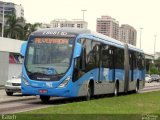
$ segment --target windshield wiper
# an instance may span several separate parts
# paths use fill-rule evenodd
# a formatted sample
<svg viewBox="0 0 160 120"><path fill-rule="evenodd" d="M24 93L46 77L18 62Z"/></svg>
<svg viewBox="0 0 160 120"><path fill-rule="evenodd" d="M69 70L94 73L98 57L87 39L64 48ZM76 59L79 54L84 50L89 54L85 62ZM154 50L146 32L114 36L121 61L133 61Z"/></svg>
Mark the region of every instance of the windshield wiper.
<svg viewBox="0 0 160 120"><path fill-rule="evenodd" d="M35 67L38 68L44 69L48 70L48 73L45 74L50 75L58 74L58 72L56 71L57 70L52 67Z"/></svg>
<svg viewBox="0 0 160 120"><path fill-rule="evenodd" d="M43 73L39 72L30 72L30 75L41 75L50 76L50 74ZM64 73L59 73L61 74L51 74L51 76L58 77L60 77L64 75Z"/></svg>
<svg viewBox="0 0 160 120"><path fill-rule="evenodd" d="M30 75L47 75L47 74L39 72L30 72Z"/></svg>
<svg viewBox="0 0 160 120"><path fill-rule="evenodd" d="M34 67L37 68L48 69L55 69L52 67Z"/></svg>

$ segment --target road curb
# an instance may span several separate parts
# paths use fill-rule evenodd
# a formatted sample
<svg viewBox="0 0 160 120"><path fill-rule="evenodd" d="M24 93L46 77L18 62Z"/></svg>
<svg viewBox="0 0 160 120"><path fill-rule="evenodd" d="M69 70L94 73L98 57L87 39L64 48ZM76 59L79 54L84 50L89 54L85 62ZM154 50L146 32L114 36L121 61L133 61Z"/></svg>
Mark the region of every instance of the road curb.
<svg viewBox="0 0 160 120"><path fill-rule="evenodd" d="M151 86L149 87L145 87L145 88L140 90L139 93L151 92L156 91L160 91L160 86Z"/></svg>
<svg viewBox="0 0 160 120"><path fill-rule="evenodd" d="M33 100L38 99L38 96L32 96L31 98L31 96L28 98L24 97L26 98L15 99L11 99L4 101L0 101L0 104L7 103L15 102L22 101Z"/></svg>
<svg viewBox="0 0 160 120"><path fill-rule="evenodd" d="M157 87L160 87L160 85L154 85L150 86L145 86L145 88Z"/></svg>

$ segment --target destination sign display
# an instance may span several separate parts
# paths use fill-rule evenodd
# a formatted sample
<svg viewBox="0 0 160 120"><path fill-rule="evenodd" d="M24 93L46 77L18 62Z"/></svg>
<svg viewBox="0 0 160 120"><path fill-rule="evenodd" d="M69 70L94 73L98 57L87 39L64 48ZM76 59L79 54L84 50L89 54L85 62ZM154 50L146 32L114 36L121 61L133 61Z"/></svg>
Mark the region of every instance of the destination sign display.
<svg viewBox="0 0 160 120"><path fill-rule="evenodd" d="M54 31L46 31L42 33L44 34L42 35L58 35L65 36L69 34L66 32Z"/></svg>
<svg viewBox="0 0 160 120"><path fill-rule="evenodd" d="M60 31L49 30L45 30L43 31L37 31L32 34L34 36L38 36L36 37L40 36L38 37L43 36L49 36L49 37L53 36L56 37L54 36L63 37L74 37L77 35L75 34L70 32Z"/></svg>
<svg viewBox="0 0 160 120"><path fill-rule="evenodd" d="M35 38L34 41L34 43L41 44L42 43L55 44L69 44L69 40L65 38Z"/></svg>

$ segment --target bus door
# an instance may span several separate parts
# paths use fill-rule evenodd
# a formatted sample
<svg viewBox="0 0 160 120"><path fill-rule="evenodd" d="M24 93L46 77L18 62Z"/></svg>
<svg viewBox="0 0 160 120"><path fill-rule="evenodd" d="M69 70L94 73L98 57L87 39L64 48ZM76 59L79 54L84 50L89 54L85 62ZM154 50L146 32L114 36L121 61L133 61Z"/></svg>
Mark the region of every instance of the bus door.
<svg viewBox="0 0 160 120"><path fill-rule="evenodd" d="M92 68L97 69L96 75L97 73L96 77L96 81L97 83L101 83L102 82L100 78L100 58L101 60L100 55L100 51L101 47L100 49L100 43L96 41L92 41L92 56L94 63L93 61L93 65L94 67Z"/></svg>
<svg viewBox="0 0 160 120"><path fill-rule="evenodd" d="M115 57L114 48L112 46L106 45L102 45L101 52L100 70L100 78L103 84L103 93L113 93L114 88L115 74L115 60L114 55Z"/></svg>
<svg viewBox="0 0 160 120"><path fill-rule="evenodd" d="M101 66L100 68L101 61L100 63L101 57L100 59L101 55L101 47L100 42L96 41L92 41L91 46L92 46L91 51L91 56L89 60L91 61L90 64L90 66L92 61L92 66L93 72L94 70L93 76L96 76L94 77L95 79L95 86L94 93L97 94L102 94L103 90L102 89L103 84L102 86L102 81L100 73L101 73ZM94 59L91 59L92 58Z"/></svg>
<svg viewBox="0 0 160 120"><path fill-rule="evenodd" d="M144 55L142 53L138 53L138 57L137 55L138 59L137 63L138 71L138 76L139 82L140 82L138 87L141 88L145 87L144 86L144 84L145 80L144 82L145 78L145 69L144 65L145 67L145 62ZM142 83L143 83L143 84L142 85Z"/></svg>
<svg viewBox="0 0 160 120"><path fill-rule="evenodd" d="M109 69L110 73L109 72L110 76L109 81L110 83L114 83L115 81L115 52L114 48L111 47L109 50L109 57L108 61L109 65Z"/></svg>

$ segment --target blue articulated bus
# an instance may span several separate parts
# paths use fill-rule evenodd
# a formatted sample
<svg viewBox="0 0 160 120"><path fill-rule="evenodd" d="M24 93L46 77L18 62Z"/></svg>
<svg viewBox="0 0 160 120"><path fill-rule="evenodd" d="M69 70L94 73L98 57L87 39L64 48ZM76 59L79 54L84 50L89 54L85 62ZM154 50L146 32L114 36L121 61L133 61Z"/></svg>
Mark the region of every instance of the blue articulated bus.
<svg viewBox="0 0 160 120"><path fill-rule="evenodd" d="M108 94L113 93L117 96L121 92L135 91L136 92L140 89L144 87L145 63L144 55L143 51L131 45L123 43L114 39L98 33L94 33L89 30L85 29L67 28L46 28L34 32L29 36L28 41L22 44L21 49L21 55L24 56L24 63L22 69L22 79L21 88L23 94L32 95L39 95L42 101L48 101L51 96L70 97L74 97L85 96L88 101L93 95Z"/></svg>

